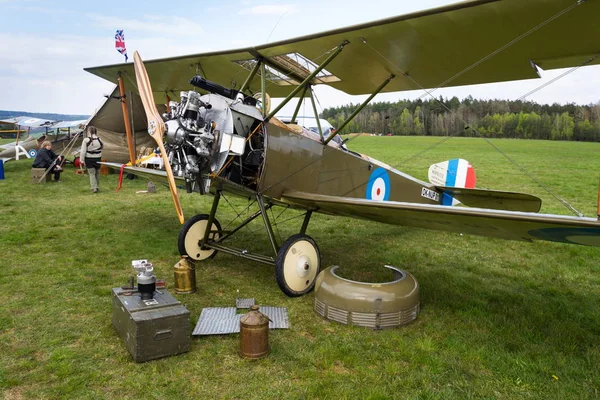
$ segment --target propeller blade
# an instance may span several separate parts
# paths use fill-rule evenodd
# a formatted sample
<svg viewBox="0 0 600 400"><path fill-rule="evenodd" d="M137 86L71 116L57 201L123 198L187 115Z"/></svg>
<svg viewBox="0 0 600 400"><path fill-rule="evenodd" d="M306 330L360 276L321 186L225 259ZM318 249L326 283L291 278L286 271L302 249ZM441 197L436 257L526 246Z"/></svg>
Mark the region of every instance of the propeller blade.
<svg viewBox="0 0 600 400"><path fill-rule="evenodd" d="M139 92L148 121L148 131L158 145L163 161L168 178L169 185L175 208L179 218L180 223L184 224L184 218L183 213L174 179L173 173L164 147L163 138L166 127L156 107L149 79L143 62L138 52L134 51L134 68Z"/></svg>

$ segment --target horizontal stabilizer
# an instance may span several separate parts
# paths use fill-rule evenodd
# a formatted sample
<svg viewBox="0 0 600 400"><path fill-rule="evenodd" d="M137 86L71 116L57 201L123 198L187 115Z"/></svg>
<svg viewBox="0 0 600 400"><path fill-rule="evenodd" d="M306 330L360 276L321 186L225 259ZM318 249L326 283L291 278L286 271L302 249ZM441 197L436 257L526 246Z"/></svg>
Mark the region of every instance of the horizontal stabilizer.
<svg viewBox="0 0 600 400"><path fill-rule="evenodd" d="M532 195L520 193L478 189L461 188L440 186L436 186L436 188L446 194L455 198L468 207L485 208L499 210L530 212L539 212L542 202L540 198Z"/></svg>

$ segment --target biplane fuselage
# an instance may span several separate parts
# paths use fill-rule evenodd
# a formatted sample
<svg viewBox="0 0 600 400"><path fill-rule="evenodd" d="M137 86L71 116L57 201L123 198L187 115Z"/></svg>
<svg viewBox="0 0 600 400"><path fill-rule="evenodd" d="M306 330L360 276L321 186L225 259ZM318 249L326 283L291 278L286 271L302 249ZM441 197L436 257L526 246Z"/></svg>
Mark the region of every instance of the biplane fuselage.
<svg viewBox="0 0 600 400"><path fill-rule="evenodd" d="M431 185L404 174L378 161L362 155L331 146L327 146L309 137L304 136L284 127L281 122L266 124L264 165L256 189L268 198L280 199L284 193L290 190L323 195L378 200L399 201L432 204L439 204L439 195Z"/></svg>

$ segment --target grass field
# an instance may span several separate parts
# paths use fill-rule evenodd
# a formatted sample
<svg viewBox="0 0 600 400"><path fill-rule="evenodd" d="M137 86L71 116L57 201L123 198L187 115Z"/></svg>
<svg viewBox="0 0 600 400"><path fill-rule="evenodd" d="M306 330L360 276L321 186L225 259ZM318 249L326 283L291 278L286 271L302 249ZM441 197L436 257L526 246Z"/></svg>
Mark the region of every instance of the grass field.
<svg viewBox="0 0 600 400"><path fill-rule="evenodd" d="M271 355L252 362L238 357L239 339L237 335L194 337L190 353L140 364L134 363L111 324L111 288L125 284L132 273L131 259L147 258L154 264L156 274L172 287L174 265L179 259L176 240L180 228L167 189L159 186L156 194L135 194L146 187L145 180L124 181L124 188L116 194L117 175L101 176L101 193L91 194L86 176L75 175L69 166L63 176L63 183L30 184L30 160L6 163L5 178L0 184L0 389L5 399L140 399L213 399L596 399L600 397L600 248L540 242L532 244L406 228L315 214L307 231L319 244L324 266L336 264L351 278L369 280L381 279L382 265L388 263L410 271L420 282L422 312L415 322L399 329L375 331L324 321L312 309L313 294L291 300L278 289L272 267L222 254L197 265L198 293L176 296L190 310L194 326L203 307L232 306L236 297L255 297L260 304L287 307L292 329L270 331ZM453 139L414 157L439 142L441 138L388 137L360 137L348 143L351 147L425 180L429 164L460 156L469 160L477 171L478 187L528 192L544 198L543 212L573 214L485 141L478 139ZM549 189L589 217L595 217L600 167L600 144L503 140L491 141ZM260 220L238 235L235 245L269 253L269 244ZM185 216L209 212L212 198L180 193ZM247 201L228 198L217 215L223 226L247 205ZM279 225L276 231L283 239L298 231L301 218ZM296 215L285 213L280 220Z"/></svg>

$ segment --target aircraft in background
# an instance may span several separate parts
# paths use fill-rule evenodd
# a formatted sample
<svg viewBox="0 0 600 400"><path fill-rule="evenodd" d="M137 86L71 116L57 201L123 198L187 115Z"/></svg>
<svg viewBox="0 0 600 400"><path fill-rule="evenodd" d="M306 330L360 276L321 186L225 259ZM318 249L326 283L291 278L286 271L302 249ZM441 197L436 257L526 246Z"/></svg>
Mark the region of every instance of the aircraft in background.
<svg viewBox="0 0 600 400"><path fill-rule="evenodd" d="M81 144L82 132L87 120L65 121L57 121L24 116L0 120L0 124L14 124L19 132L23 128L27 128L28 134L24 139L19 140L18 136L14 142L0 146L0 158L3 162L28 158L35 158L42 143L46 140L52 141L53 147L53 151L57 153L62 153L66 148L68 153L64 155L71 155L78 151ZM41 131L36 134L31 133L31 129Z"/></svg>
<svg viewBox="0 0 600 400"><path fill-rule="evenodd" d="M143 63L136 51L133 63L86 68L91 73L122 85L121 76L127 76L139 94L146 114L148 134L155 140L164 162L165 171L126 166L124 171L168 183L179 220L183 225L178 240L179 252L196 260L206 260L219 251L275 266L275 274L279 287L289 296L301 296L312 289L322 262L316 241L305 233L314 212L372 220L391 224L532 242L538 240L600 246L600 225L596 219L540 214L541 200L531 195L474 188L474 175L465 160L455 159L431 167L437 183L423 182L366 155L355 153L332 140L377 93L505 81L540 77L538 70L590 65L599 63L600 45L589 38L600 37L600 0L555 0L505 1L472 0L401 16L256 47L155 60ZM295 122L304 97L312 97L312 85L325 84L353 95L371 94L328 138L320 125L316 133ZM259 254L225 244L234 234L258 217L262 217L273 254ZM258 210L231 230L222 229L217 217L220 201L226 193L255 200ZM294 208L306 212L299 232L279 244L268 210L275 207ZM215 196L210 211L185 220L178 196L178 186L188 191ZM282 107L296 97L300 100L288 124L275 117ZM286 98L274 110L269 109L269 96ZM157 103L166 104L165 113L158 112ZM451 207L454 198L467 207ZM245 78L240 85L236 80L245 73Z"/></svg>
<svg viewBox="0 0 600 400"><path fill-rule="evenodd" d="M126 163L130 160L125 137L125 129L121 109L123 100L119 96L118 88L115 87L110 95L104 96L106 97L92 116L86 120L70 121L57 121L26 117L22 117L0 120L0 124L11 124L26 128L32 132L22 139L0 146L0 159L6 161L35 157L43 140L50 140L53 144L53 151L60 154L68 145L68 156L78 157L84 130L89 125L96 126L98 134L104 145L101 158L111 162ZM154 147L154 141L146 132L146 119L139 95L134 92L129 92L125 98L131 110L131 117L130 122L133 127L133 139L136 155L140 157L151 153ZM75 136L75 141L71 141Z"/></svg>

